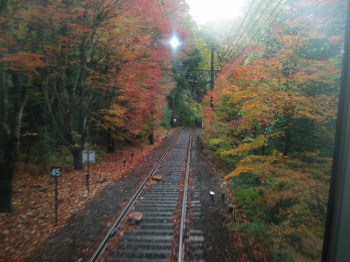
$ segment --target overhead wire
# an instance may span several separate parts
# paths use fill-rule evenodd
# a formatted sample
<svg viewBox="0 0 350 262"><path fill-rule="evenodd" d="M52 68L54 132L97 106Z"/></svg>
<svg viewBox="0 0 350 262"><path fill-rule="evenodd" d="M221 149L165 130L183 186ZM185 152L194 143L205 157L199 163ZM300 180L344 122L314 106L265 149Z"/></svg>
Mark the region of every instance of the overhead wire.
<svg viewBox="0 0 350 262"><path fill-rule="evenodd" d="M232 46L241 29L242 29L244 24L246 20L249 15L250 11L251 10L253 5L256 0L252 0L250 5L245 16L244 17L238 29L234 35L232 40L231 41L228 45L228 48L225 50L223 56L222 54L222 59L219 59L219 63L221 63L225 58L225 57L229 51L229 50ZM251 15L252 19L253 18L255 14L259 7L258 6L255 10L254 14ZM260 6L263 0L261 0L259 6ZM247 24L250 24L250 20L249 23Z"/></svg>
<svg viewBox="0 0 350 262"><path fill-rule="evenodd" d="M259 39L253 48L248 54L242 61L240 64L241 66L245 61L255 49L257 47L261 40L264 36L266 32L266 30ZM271 27L279 15L282 11L284 7L288 1L288 0L282 5L282 6L280 10L269 25L269 27Z"/></svg>
<svg viewBox="0 0 350 262"><path fill-rule="evenodd" d="M270 4L273 0L269 0L269 1L264 8L260 14L260 15L251 26L250 25L254 18L255 15L258 9L260 8L261 4L263 1L260 2L258 7L255 10L254 14L253 14L251 19L246 27L250 26L251 28L246 30L250 30L248 31L243 38L243 41L241 37L239 40L233 49L230 50L226 57L226 59L233 55L236 52L243 46L244 46L245 41L252 35L258 24L268 8ZM237 44L239 43L240 41L240 44ZM259 29L256 31L257 32ZM248 41L249 43L249 40Z"/></svg>
<svg viewBox="0 0 350 262"><path fill-rule="evenodd" d="M239 45L236 45L234 50L230 53L232 54L236 52L242 47L245 42L251 35L256 28L256 27L260 22L260 20L263 16L269 5L273 0L269 0L268 4L265 7L258 18L257 18L255 22L251 27L249 31L245 34L244 38ZM257 32L260 30L258 29L256 32ZM248 41L249 43L249 40Z"/></svg>
<svg viewBox="0 0 350 262"><path fill-rule="evenodd" d="M171 33L170 24L169 20L165 14L166 14L165 6L164 5L164 1L162 0L163 7L164 11L163 11L159 2L159 0L155 0L157 4L159 10L164 24L167 30L168 35L172 34Z"/></svg>
<svg viewBox="0 0 350 262"><path fill-rule="evenodd" d="M249 45L252 41L262 29L270 18L271 18L273 14L277 9L278 7L282 7L269 25L269 27L272 25L282 11L288 0L280 0L268 17L266 18L264 22L260 27L255 33L243 50L236 56L236 58L231 61L231 62L222 73L225 73L240 57L245 51ZM259 43L264 35L265 35L266 31L260 36L260 37L258 41L255 45L253 49L250 51L248 55L250 55L252 51L256 48ZM241 62L243 63L246 59L246 58ZM280 4L284 1L285 1L282 5Z"/></svg>

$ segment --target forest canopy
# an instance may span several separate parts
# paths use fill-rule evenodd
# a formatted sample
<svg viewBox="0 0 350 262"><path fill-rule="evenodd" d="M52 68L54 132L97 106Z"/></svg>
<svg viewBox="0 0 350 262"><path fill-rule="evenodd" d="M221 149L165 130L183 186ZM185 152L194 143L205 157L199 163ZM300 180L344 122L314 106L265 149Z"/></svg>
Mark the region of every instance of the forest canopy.
<svg viewBox="0 0 350 262"><path fill-rule="evenodd" d="M243 16L198 26L190 16L188 6L184 0L46 0L0 1L0 212L9 212L11 208L11 195L16 165L20 162L33 163L47 168L63 155L70 155L73 169L82 169L82 150L99 147L110 153L117 151L119 146L147 140L152 144L154 131L160 126L167 128L178 126L203 126L203 150L222 171L227 181L230 199L235 205L237 212L229 222L240 261L311 261L320 259L323 238L332 161L344 40L346 0L291 0L247 1ZM168 42L176 34L181 45L173 51Z"/></svg>
<svg viewBox="0 0 350 262"><path fill-rule="evenodd" d="M189 20L186 4L182 1L162 1L161 5L157 1L143 0L134 1L114 0L94 1L90 0L56 1L1 1L0 8L0 71L0 160L1 200L8 204L15 165L19 159L34 156L41 165L50 165L57 154L71 154L74 161L74 169L82 169L81 156L82 150L91 145L104 145L108 152L114 152L118 143L133 143L153 135L154 129L161 125L169 126L167 98L176 82L171 71L163 69L171 68L173 57L168 41L174 31L184 42L190 38L186 28ZM9 205L0 205L6 209L9 210Z"/></svg>
<svg viewBox="0 0 350 262"><path fill-rule="evenodd" d="M225 167L226 177L229 181L233 200L241 211L243 223L234 227L235 234L245 241L241 246L243 259L251 261L285 261L289 259L296 261L306 261L320 258L321 254L330 179L338 102L345 21L346 1L307 1L288 1L280 11L279 16L268 12L268 6L255 12L250 21L273 14L271 18L261 30L241 31L241 35L235 38L237 42L229 42L223 49L224 62L222 71L218 74L214 90L208 94L202 102L206 146L213 154L214 159ZM247 28L249 18L242 25ZM253 39L245 42L241 39Z"/></svg>

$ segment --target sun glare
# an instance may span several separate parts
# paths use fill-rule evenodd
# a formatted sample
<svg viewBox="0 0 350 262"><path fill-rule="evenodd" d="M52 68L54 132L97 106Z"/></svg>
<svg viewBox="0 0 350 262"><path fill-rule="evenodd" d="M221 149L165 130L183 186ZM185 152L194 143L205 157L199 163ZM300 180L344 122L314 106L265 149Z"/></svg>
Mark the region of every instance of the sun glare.
<svg viewBox="0 0 350 262"><path fill-rule="evenodd" d="M241 14L241 8L244 0L214 0L216 1L208 0L186 0L186 1L190 7L190 13L199 24L205 24L206 22L224 19L228 19L233 18Z"/></svg>
<svg viewBox="0 0 350 262"><path fill-rule="evenodd" d="M171 46L172 46L173 49L176 49L180 44L180 42L176 36L173 36L171 40L169 41Z"/></svg>

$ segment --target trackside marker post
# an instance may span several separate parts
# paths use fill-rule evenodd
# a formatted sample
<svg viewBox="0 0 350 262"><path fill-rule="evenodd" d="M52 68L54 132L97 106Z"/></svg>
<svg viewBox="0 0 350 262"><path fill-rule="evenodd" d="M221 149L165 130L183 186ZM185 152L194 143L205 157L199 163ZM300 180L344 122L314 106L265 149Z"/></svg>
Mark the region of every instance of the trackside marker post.
<svg viewBox="0 0 350 262"><path fill-rule="evenodd" d="M61 177L62 175L62 168L60 167L51 167L50 175L55 178L55 226L59 225L58 224L58 177Z"/></svg>
<svg viewBox="0 0 350 262"><path fill-rule="evenodd" d="M82 157L83 163L87 162L87 166L86 183L87 193L87 197L89 197L89 176L90 178L89 170L89 164L91 163L95 163L95 151L84 150L82 154Z"/></svg>

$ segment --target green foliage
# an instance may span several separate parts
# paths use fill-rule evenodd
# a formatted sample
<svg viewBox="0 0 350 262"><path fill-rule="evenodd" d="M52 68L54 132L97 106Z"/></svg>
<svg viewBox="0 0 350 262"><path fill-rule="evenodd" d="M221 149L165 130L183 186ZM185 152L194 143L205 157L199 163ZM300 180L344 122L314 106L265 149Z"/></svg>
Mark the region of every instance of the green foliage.
<svg viewBox="0 0 350 262"><path fill-rule="evenodd" d="M199 126L202 120L202 118L199 103L202 98L206 93L208 89L208 82L205 76L202 72L200 74L196 72L197 69L201 69L204 60L203 53L195 46L191 46L184 51L186 56L180 63L176 62L173 66L173 71L176 82L176 86L168 96L168 103L172 111L172 117L177 119L175 125L194 126Z"/></svg>
<svg viewBox="0 0 350 262"><path fill-rule="evenodd" d="M244 212L247 217L252 218L257 216L259 211L256 208L261 197L257 191L253 189L245 189L247 190L242 190L236 193L235 196L235 200L239 205L240 209Z"/></svg>
<svg viewBox="0 0 350 262"><path fill-rule="evenodd" d="M169 109L168 104L165 108L165 110L163 118L161 122L161 126L162 126L167 129L170 129L171 127L170 122L171 124L171 121L172 111Z"/></svg>
<svg viewBox="0 0 350 262"><path fill-rule="evenodd" d="M234 200L249 222L243 224L240 228L250 228L251 224L264 225L261 233L264 235L267 227L269 234L269 243L260 242L255 235L254 241L258 241L258 245L263 245L265 250L269 250L277 260L282 257L287 261L292 257L302 257L310 259L319 258L321 246L314 247L312 252L307 244L311 242L321 244L323 236L323 228L325 221L328 186L327 182L329 177L330 167L329 162L309 164L287 159L282 159L275 165L265 166L264 169L270 168L259 173L255 169L254 173L243 173L230 179L230 185L232 188ZM244 231L244 235L249 240L252 236L248 231ZM259 231L259 226L254 228Z"/></svg>
<svg viewBox="0 0 350 262"><path fill-rule="evenodd" d="M297 0L292 3L293 8L284 12L284 19L276 22L272 30L268 30L260 43L259 50L251 52L248 58L242 64L237 63L220 75L216 82L215 89L202 100L205 131L205 145L216 157L220 165L230 169L226 177L230 182L233 194L232 198L243 214L244 222L239 224L239 229L249 261L312 261L320 258L326 211L336 118L341 58L339 54L343 46L344 14L342 7L345 2L318 2ZM209 107L211 98L214 102L214 109ZM332 16L337 12L342 13L336 17ZM338 30L329 30L332 26Z"/></svg>
<svg viewBox="0 0 350 262"><path fill-rule="evenodd" d="M270 247L272 243L271 242L271 236L269 230L268 225L257 221L253 221L251 222L238 225L234 230L241 235L242 245L243 249L248 261L267 261L262 259L260 254L260 257L259 254L262 250ZM271 260L269 257L266 259Z"/></svg>

